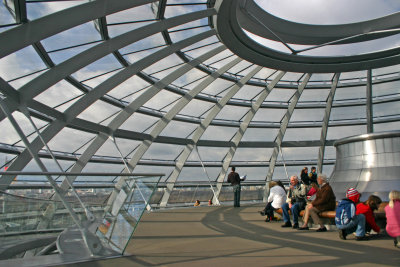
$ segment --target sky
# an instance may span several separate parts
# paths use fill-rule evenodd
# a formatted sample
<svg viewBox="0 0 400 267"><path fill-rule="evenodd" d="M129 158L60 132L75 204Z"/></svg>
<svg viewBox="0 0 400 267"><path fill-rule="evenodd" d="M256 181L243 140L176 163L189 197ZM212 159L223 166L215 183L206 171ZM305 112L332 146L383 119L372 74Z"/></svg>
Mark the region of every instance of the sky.
<svg viewBox="0 0 400 267"><path fill-rule="evenodd" d="M325 1L311 0L309 1L305 0L293 1L283 0L284 1L275 0L267 1L259 0L254 1L266 11L277 17L297 23L316 25L336 25L354 23L381 18L396 13L400 11L400 2L395 0L383 1L376 0L356 1L352 1L340 0L336 1L330 0ZM361 43L340 45L327 46L300 53L298 55L325 56L344 56L367 53L394 48L400 46L400 34L397 35ZM280 43L262 38L246 31L251 38L266 46L285 53L291 53L289 49ZM300 50L310 47L305 45L291 44L289 45L296 50Z"/></svg>

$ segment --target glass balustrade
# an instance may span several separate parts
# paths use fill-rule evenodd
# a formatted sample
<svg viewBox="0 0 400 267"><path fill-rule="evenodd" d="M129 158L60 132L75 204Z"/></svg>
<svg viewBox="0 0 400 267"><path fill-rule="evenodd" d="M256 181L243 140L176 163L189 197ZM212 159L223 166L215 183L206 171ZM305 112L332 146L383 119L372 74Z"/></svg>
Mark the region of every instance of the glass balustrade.
<svg viewBox="0 0 400 267"><path fill-rule="evenodd" d="M221 205L232 205L233 199L233 187L227 183L206 182L202 181L178 182L173 187L166 208L160 205L162 197L166 190L168 182L160 182L162 174L147 174L143 175L83 173L79 174L63 173L19 173L5 172L0 174L11 174L16 176L13 182L6 191L0 191L0 240L10 240L10 236L22 240L26 237L39 234L60 233L68 228L87 226L89 221L95 227L93 232L101 241L107 247L118 253L123 254L126 247L140 221L143 214L146 210L192 206L198 199L202 206L207 206L216 194ZM262 202L265 194L265 181L255 182L247 181L242 183L241 200L243 204ZM67 176L73 176L73 187L62 185ZM56 182L56 191L52 184L46 180L50 177ZM90 214L94 219L90 220ZM78 218L79 224L75 223ZM217 188L220 188L219 195Z"/></svg>

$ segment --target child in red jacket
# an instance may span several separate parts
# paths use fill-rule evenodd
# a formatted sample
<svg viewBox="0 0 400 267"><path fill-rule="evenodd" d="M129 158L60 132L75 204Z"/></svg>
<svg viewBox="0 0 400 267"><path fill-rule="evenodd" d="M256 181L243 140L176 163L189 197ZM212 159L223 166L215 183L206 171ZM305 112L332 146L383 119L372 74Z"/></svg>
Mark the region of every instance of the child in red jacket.
<svg viewBox="0 0 400 267"><path fill-rule="evenodd" d="M378 196L372 195L367 199L367 201L357 204L356 209L356 213L357 215L362 214L365 216L366 222L366 232L370 232L372 228L376 233L381 233L382 231L378 225L376 224L374 215L373 211L378 209L378 208L382 201L381 200Z"/></svg>

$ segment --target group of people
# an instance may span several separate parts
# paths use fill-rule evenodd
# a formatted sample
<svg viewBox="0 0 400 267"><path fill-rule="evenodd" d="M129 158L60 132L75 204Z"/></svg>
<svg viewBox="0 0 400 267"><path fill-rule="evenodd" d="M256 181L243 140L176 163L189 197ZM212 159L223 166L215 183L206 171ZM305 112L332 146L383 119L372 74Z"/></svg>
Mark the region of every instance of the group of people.
<svg viewBox="0 0 400 267"><path fill-rule="evenodd" d="M317 174L316 167L312 166L310 172L308 172L308 167L304 167L301 172L300 176L301 180L304 185L308 186L314 183L316 184L317 182Z"/></svg>
<svg viewBox="0 0 400 267"><path fill-rule="evenodd" d="M309 230L308 224L310 216L315 224L320 225L316 232L324 232L328 230L323 223L319 215L324 211L332 211L336 210L335 221L341 239L346 240L347 235L355 232L356 240L369 240L366 234L372 230L379 234L384 231L375 223L374 210L378 209L382 201L378 196L372 195L364 202L359 202L361 195L355 188L349 188L346 193L346 198L340 201L336 208L336 198L332 189L327 180L327 176L323 174L316 174L316 167L311 167L311 172L308 174L308 168L304 167L301 172L300 179L295 175L291 176L289 188L287 191L281 181L271 181L269 184L269 194L266 207L259 213L263 216L267 216L266 221L268 222L274 220L274 211L281 208L284 222L280 227L290 227L300 230ZM385 207L386 219L387 217L386 230L387 234L394 238L394 245L400 248L400 191L391 191L389 195L389 204ZM241 189L240 182L243 180L235 170L233 166L228 176L228 181L233 186L234 196L234 207L240 207L240 193ZM298 218L301 210L305 210L303 218L303 223L300 227ZM292 212L293 225L290 218L289 210Z"/></svg>
<svg viewBox="0 0 400 267"><path fill-rule="evenodd" d="M307 168L304 168L301 173L301 180L296 175L290 176L290 184L287 192L281 181L272 181L268 184L270 190L266 207L259 213L263 216L267 216L266 221L274 220L274 211L280 208L282 209L283 223L282 227L290 227L300 230L309 230L308 224L310 216L315 224L320 225L316 232L323 232L327 231L320 216L321 212L326 211L336 211L335 223L339 232L339 237L345 240L348 235L354 232L356 240L369 240L366 234L373 230L378 234L382 233L384 230L377 225L373 212L378 209L382 201L378 196L372 195L364 202L359 202L361 195L355 188L349 188L346 193L346 198L340 201L336 208L336 198L332 189L327 180L327 176L323 174L316 175L316 180L314 174L309 176ZM387 220L386 231L390 236L394 237L394 243L396 247L400 247L400 192L396 191L392 191L389 195L390 203L385 209ZM299 225L299 217L302 210L304 209L303 224ZM291 213L293 224L289 214L289 209ZM313 167L311 173L315 173Z"/></svg>
<svg viewBox="0 0 400 267"><path fill-rule="evenodd" d="M196 200L194 204L195 207L198 206L202 205L201 204L200 200ZM208 204L210 206L214 205L213 204L212 199L209 199Z"/></svg>
<svg viewBox="0 0 400 267"><path fill-rule="evenodd" d="M378 234L384 231L376 224L373 212L374 210L378 209L382 201L378 196L372 195L364 202L359 201L361 194L354 188L349 188L346 193L346 198L340 201L336 210L335 223L339 231L339 237L344 240L346 240L347 235L355 232L356 240L368 240L365 234L373 230ZM394 190L389 193L389 204L385 207L386 221L386 231L388 235L394 238L394 245L400 249L400 192Z"/></svg>
<svg viewBox="0 0 400 267"><path fill-rule="evenodd" d="M273 218L273 214L274 210L281 208L284 222L283 227L290 227L301 230L309 230L308 225L309 218L311 217L315 224L319 224L320 226L317 231L320 232L327 231L319 216L322 211L330 210L334 210L336 205L336 199L332 189L327 180L326 174L319 174L315 180L316 182L309 183L308 185L303 182L300 182L298 176L294 175L290 177L290 181L289 190L286 192L281 190L284 186L280 186L280 188L274 189L278 183L273 181L269 183L270 193L268 198L268 202L264 210L259 212L262 215L268 215L266 221L271 221ZM305 210L302 226L299 226L299 215L302 210ZM293 220L293 225L290 218L289 209L291 212Z"/></svg>

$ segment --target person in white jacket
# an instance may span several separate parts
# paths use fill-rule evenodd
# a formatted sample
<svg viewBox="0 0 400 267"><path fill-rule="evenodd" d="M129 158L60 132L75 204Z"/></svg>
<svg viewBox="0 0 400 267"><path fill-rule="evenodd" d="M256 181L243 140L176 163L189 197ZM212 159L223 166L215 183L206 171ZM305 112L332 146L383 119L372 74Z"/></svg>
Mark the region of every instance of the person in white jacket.
<svg viewBox="0 0 400 267"><path fill-rule="evenodd" d="M272 181L269 183L269 187L270 191L269 196L267 200L267 204L264 210L260 211L261 216L267 216L266 220L264 221L268 222L274 219L274 210L281 208L281 206L285 203L286 199L286 193L285 189L283 185L280 181L276 182L277 181Z"/></svg>

